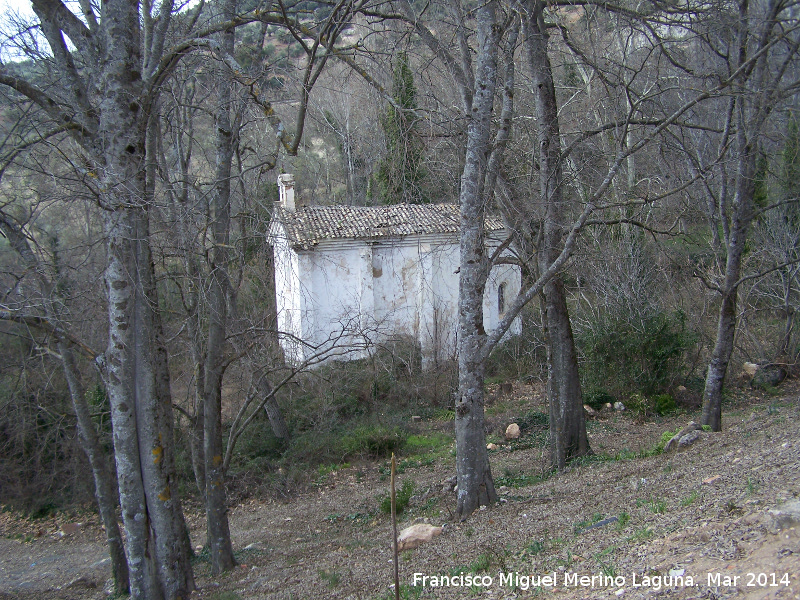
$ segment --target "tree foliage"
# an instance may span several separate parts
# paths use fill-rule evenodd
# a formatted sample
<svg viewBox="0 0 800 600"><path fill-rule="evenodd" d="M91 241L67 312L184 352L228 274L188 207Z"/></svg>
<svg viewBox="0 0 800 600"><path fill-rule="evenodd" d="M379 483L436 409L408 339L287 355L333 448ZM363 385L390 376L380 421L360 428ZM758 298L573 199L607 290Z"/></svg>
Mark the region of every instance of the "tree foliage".
<svg viewBox="0 0 800 600"><path fill-rule="evenodd" d="M426 172L423 162L425 150L419 131L420 117L418 116L417 91L407 52L399 52L396 58L396 65L393 72L392 99L381 122L386 140L386 154L378 164L375 176L375 183L380 201L387 204L410 203L414 204L428 201L425 186Z"/></svg>

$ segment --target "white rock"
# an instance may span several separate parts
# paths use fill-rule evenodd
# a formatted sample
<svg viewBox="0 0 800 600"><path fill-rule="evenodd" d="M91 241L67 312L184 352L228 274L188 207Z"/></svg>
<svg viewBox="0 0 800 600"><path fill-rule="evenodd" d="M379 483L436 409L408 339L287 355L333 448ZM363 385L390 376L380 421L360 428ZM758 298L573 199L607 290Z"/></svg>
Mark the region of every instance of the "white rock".
<svg viewBox="0 0 800 600"><path fill-rule="evenodd" d="M428 524L422 523L403 529L398 538L398 551L402 551L415 548L424 543L430 541L435 537L441 534L443 528Z"/></svg>
<svg viewBox="0 0 800 600"><path fill-rule="evenodd" d="M669 576L674 578L675 577L682 577L685 573L685 569L681 568L681 569L674 568L676 569L671 569L669 572Z"/></svg>
<svg viewBox="0 0 800 600"><path fill-rule="evenodd" d="M512 422L507 428L505 432L505 436L507 440L515 439L519 439L521 433L518 424Z"/></svg>
<svg viewBox="0 0 800 600"><path fill-rule="evenodd" d="M626 409L623 403L619 401L618 401L613 404L615 411L622 411L626 410Z"/></svg>

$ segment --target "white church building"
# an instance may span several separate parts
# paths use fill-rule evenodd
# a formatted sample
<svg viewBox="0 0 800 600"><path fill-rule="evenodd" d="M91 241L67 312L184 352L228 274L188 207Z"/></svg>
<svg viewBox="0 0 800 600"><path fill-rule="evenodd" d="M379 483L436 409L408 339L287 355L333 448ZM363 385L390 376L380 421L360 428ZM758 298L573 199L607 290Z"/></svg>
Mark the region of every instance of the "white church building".
<svg viewBox="0 0 800 600"><path fill-rule="evenodd" d="M280 196L269 227L268 240L273 247L278 325L281 345L289 363L320 362L320 358L343 360L366 357L376 346L401 336L415 340L420 345L424 363L455 357L458 320L459 206L450 204L364 206L301 206L295 202L293 176L285 174L278 178ZM521 273L518 265L500 264L492 268L484 295L484 329L491 333L521 288ZM508 235L498 218L486 218L487 249L497 248ZM513 335L521 333L521 321L517 318L508 334Z"/></svg>

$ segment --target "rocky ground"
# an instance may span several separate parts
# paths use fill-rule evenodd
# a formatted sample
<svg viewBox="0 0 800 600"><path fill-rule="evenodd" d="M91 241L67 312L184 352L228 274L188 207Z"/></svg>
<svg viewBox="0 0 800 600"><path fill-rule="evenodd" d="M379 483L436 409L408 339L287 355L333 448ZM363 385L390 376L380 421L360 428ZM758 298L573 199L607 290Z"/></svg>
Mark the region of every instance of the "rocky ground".
<svg viewBox="0 0 800 600"><path fill-rule="evenodd" d="M459 524L450 520L456 497L445 482L455 473L452 443L401 461L399 481L412 480L415 493L399 527L422 521L445 526L440 537L400 556L402 598L759 598L800 598L800 511L791 517L792 503L800 503L800 400L797 383L783 386L778 397L753 397L750 391L724 407L724 433L702 433L693 445L666 454L649 453L665 431L683 427L696 413L643 420L628 413L607 412L589 422L590 443L599 457L572 466L566 472L542 479L541 423L524 423L522 438L506 444L496 433L533 406L545 410L540 392L518 388L511 399L502 399L488 411L498 449L489 453L502 501ZM213 579L201 552L195 563L198 589L191 597L212 600L345 598L392 599L391 523L379 507L387 489L387 461L357 463L320 476L307 491L288 500L247 499L231 509L231 527L240 566L227 575ZM104 599L110 592L109 569L96 516L86 513L39 521L24 520L11 513L0 514L0 599ZM201 512L187 505L194 545L202 548L204 523ZM453 422L422 422L421 432L448 431ZM444 575L460 584L462 574L486 585L442 586ZM416 572L418 583L424 575L426 586L412 586Z"/></svg>

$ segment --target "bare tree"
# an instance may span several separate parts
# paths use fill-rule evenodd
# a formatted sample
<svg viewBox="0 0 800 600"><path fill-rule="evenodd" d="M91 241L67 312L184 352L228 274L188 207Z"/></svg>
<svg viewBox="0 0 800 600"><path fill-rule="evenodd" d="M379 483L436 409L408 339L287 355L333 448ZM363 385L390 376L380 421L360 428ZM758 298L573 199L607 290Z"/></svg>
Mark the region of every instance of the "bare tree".
<svg viewBox="0 0 800 600"><path fill-rule="evenodd" d="M23 299L27 304L13 309L0 311L0 318L22 323L31 328L44 332L54 340L55 353L60 359L76 418L80 444L89 461L93 473L96 500L106 534L111 561L115 590L120 593L125 593L129 590L128 571L122 539L116 516L117 502L116 482L110 469L109 459L102 447L90 409L75 356L75 349L93 361L98 354L71 332L61 315L67 311L67 301L58 290L67 287L64 281L54 281L53 275L63 271L64 265L49 265L42 263L42 254L34 251L33 238L19 222L5 212L0 212L0 232L20 259L24 269L15 286L17 290L32 287L22 283L26 272L35 279L33 286L37 292L37 297Z"/></svg>
<svg viewBox="0 0 800 600"><path fill-rule="evenodd" d="M702 421L716 432L722 429L721 406L723 385L733 350L736 329L738 289L743 282L755 276L743 274L743 264L750 227L757 213L754 198L756 192L758 163L761 144L775 109L796 91L798 83L796 67L800 37L792 3L775 0L759 3L744 0L731 7L720 6L715 16L726 24L713 20L707 34L699 38L707 47L707 56L719 58L718 70L730 83L730 94L715 115L721 135L716 136L711 156L695 144L685 144L691 170L701 173L708 216L719 252L719 270L703 278L705 284L720 296L720 305L717 322L716 339L706 377ZM717 175L716 180L709 178L712 173ZM721 237L715 232L721 230Z"/></svg>

